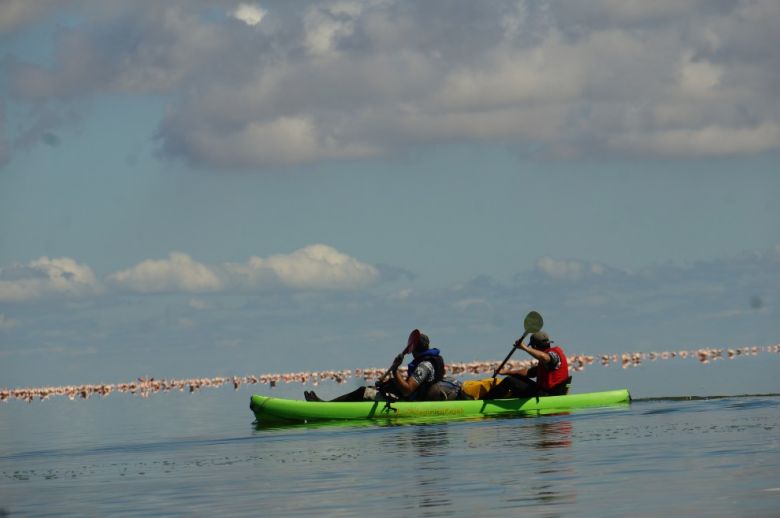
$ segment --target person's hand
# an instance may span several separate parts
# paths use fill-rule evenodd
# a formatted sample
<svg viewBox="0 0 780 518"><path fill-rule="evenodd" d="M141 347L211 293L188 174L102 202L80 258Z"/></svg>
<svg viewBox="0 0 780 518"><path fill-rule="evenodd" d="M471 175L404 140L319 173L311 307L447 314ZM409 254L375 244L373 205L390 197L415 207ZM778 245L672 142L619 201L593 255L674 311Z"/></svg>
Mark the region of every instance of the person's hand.
<svg viewBox="0 0 780 518"><path fill-rule="evenodd" d="M522 339L518 339L514 344L514 347L520 349L524 349L524 344L522 343Z"/></svg>
<svg viewBox="0 0 780 518"><path fill-rule="evenodd" d="M397 355L393 361L391 369L394 373L396 371L398 367L402 364L404 357L404 355L405 354L401 353Z"/></svg>

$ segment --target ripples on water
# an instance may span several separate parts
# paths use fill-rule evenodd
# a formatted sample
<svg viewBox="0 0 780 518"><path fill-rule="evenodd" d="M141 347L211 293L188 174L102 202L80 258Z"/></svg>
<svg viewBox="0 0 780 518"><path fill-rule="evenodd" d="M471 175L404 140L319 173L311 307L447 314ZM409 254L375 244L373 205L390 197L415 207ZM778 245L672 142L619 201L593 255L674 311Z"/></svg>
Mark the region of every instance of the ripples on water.
<svg viewBox="0 0 780 518"><path fill-rule="evenodd" d="M411 515L416 516L504 516L521 513L528 516L778 516L780 507L780 447L778 443L780 396L746 396L731 398L685 400L673 398L635 401L629 408L585 410L563 415L401 424L363 423L355 425L325 424L266 427L254 425L245 404L239 417L230 408L235 405L235 394L225 394L188 409L180 408L182 396L172 395L155 405L95 403L92 421L82 429L67 408L48 407L28 436L0 440L0 516L52 515L319 516ZM8 412L5 407L3 417L31 418L42 413ZM0 429L6 439L12 426L5 420ZM226 409L214 417L214 408Z"/></svg>

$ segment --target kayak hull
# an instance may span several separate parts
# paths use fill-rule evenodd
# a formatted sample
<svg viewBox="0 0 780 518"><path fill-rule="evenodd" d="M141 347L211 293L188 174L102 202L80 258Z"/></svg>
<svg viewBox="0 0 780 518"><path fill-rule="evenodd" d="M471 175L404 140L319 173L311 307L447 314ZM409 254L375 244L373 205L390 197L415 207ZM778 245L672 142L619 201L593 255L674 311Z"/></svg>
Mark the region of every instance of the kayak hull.
<svg viewBox="0 0 780 518"><path fill-rule="evenodd" d="M493 400L474 400L394 402L388 406L385 401L341 402L313 402L270 397L255 394L251 396L250 407L259 422L310 422L332 420L388 420L416 418L466 418L520 414L533 414L565 412L573 409L627 405L630 401L630 393L625 389L610 391L531 398L520 398Z"/></svg>

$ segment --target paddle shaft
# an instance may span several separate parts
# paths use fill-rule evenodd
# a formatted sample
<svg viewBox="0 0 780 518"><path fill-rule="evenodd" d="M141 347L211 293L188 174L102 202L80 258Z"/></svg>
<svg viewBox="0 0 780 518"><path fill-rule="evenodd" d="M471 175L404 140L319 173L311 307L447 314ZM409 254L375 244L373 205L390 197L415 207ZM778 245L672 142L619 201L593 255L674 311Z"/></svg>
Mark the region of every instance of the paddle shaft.
<svg viewBox="0 0 780 518"><path fill-rule="evenodd" d="M505 358L499 366L495 371L492 377L494 380L498 374L513 354L518 347L513 346L512 348ZM522 342L529 333L528 331L524 332L519 341Z"/></svg>
<svg viewBox="0 0 780 518"><path fill-rule="evenodd" d="M381 382L382 382L393 369L392 365L391 367L386 370L384 374L380 377L378 381ZM404 351L405 353L405 350Z"/></svg>
<svg viewBox="0 0 780 518"><path fill-rule="evenodd" d="M407 345L400 355L405 355L410 352L412 352L417 343L420 339L421 334L419 330L415 328L410 334L407 343ZM377 380L381 383L393 369L396 365L392 365L391 367L386 370L384 374Z"/></svg>

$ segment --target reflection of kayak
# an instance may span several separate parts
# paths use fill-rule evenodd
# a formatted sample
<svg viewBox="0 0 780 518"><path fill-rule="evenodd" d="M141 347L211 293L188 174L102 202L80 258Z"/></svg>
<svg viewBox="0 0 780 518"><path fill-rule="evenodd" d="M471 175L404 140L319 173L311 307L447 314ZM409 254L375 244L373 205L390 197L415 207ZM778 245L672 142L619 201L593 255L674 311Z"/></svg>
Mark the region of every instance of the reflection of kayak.
<svg viewBox="0 0 780 518"><path fill-rule="evenodd" d="M384 402L311 402L299 400L292 400L256 395L251 396L250 408L254 413L259 422L302 422L330 420L401 419L405 418L448 417L470 417L524 414L552 413L581 408L603 407L630 403L630 396L627 389L610 391L531 398L492 400L463 400L407 402L393 402L389 406Z"/></svg>

